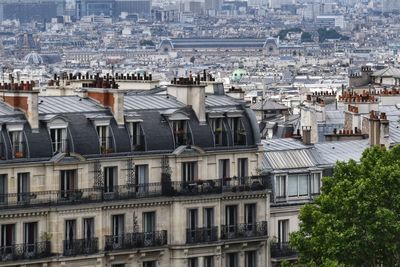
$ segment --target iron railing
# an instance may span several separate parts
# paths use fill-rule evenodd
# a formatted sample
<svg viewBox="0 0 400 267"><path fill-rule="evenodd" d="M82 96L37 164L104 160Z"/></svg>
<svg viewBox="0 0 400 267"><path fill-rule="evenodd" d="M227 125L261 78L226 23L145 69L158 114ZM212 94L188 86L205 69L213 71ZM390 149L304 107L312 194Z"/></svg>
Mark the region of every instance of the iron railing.
<svg viewBox="0 0 400 267"><path fill-rule="evenodd" d="M51 256L51 248L50 241L44 241L42 242L38 242L30 244L17 244L9 246L0 246L0 261L4 261L27 260L45 258Z"/></svg>
<svg viewBox="0 0 400 267"><path fill-rule="evenodd" d="M269 177L261 176L234 178L211 180L200 180L189 182L174 182L166 181L159 183L134 184L115 186L111 188L107 188L107 192L105 192L103 187L69 190L39 191L35 192L17 193L0 194L0 208L13 208L18 207L64 205L99 202L108 201L145 198L167 196L186 196L229 193L233 193L264 190L270 187Z"/></svg>
<svg viewBox="0 0 400 267"><path fill-rule="evenodd" d="M297 257L297 252L295 249L291 248L290 244L287 242L282 242L278 243L272 243L271 246L271 257L274 258L292 258Z"/></svg>
<svg viewBox="0 0 400 267"><path fill-rule="evenodd" d="M202 228L186 229L186 243L189 244L200 243L204 243L213 242L218 240L218 227L214 227L206 228Z"/></svg>
<svg viewBox="0 0 400 267"><path fill-rule="evenodd" d="M249 224L243 223L245 224L226 225L222 225L221 228L221 239L234 239L243 238L258 237L267 236L268 234L267 222L266 221L262 221L262 222L253 223Z"/></svg>
<svg viewBox="0 0 400 267"><path fill-rule="evenodd" d="M167 230L159 231L140 233L128 233L120 235L116 235L106 236L105 247L105 251L128 249L140 248L151 247L159 247L163 246L167 244Z"/></svg>
<svg viewBox="0 0 400 267"><path fill-rule="evenodd" d="M98 238L92 238L88 239L80 239L68 240L64 240L64 246L63 255L66 256L87 255L98 253Z"/></svg>

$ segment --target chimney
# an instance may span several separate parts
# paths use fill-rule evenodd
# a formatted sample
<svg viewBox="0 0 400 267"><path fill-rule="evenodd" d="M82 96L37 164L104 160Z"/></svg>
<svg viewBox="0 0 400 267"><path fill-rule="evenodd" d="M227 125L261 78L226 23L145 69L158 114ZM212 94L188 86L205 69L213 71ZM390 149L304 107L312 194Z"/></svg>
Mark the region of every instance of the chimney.
<svg viewBox="0 0 400 267"><path fill-rule="evenodd" d="M23 111L33 132L37 133L39 131L38 100L39 90L33 89L36 84L32 81L31 83L11 84L6 84L0 85L0 90L2 94L3 101L15 109Z"/></svg>
<svg viewBox="0 0 400 267"><path fill-rule="evenodd" d="M87 88L87 96L92 99L101 104L101 105L110 109L119 127L124 127L125 123L124 114L124 96L126 91L118 89L94 88Z"/></svg>
<svg viewBox="0 0 400 267"><path fill-rule="evenodd" d="M311 127L309 126L303 126L302 129L302 140L305 145L309 145L313 144L311 142Z"/></svg>
<svg viewBox="0 0 400 267"><path fill-rule="evenodd" d="M389 121L386 116L386 113L381 113L380 116L380 145L384 146L387 148L389 148L390 144L389 137Z"/></svg>
<svg viewBox="0 0 400 267"><path fill-rule="evenodd" d="M370 113L369 124L369 143L371 147L376 146L380 146L380 145L381 137L380 139L381 131L380 120L376 114L375 111L371 111Z"/></svg>
<svg viewBox="0 0 400 267"><path fill-rule="evenodd" d="M194 111L201 125L206 123L205 100L205 89L206 85L200 83L200 78L198 77L196 78L185 78L175 79L172 81L170 86L168 86L167 93L177 98L177 100L192 108Z"/></svg>

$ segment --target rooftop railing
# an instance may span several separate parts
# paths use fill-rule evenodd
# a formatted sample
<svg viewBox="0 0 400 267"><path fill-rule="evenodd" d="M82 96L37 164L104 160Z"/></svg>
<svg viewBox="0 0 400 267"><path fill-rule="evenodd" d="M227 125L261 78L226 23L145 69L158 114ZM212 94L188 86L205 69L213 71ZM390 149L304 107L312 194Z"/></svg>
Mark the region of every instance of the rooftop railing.
<svg viewBox="0 0 400 267"><path fill-rule="evenodd" d="M24 244L18 244L7 246L0 246L0 260L3 261L29 260L50 257L51 255L51 246L49 241L45 241L43 242L39 242L28 244L30 243Z"/></svg>
<svg viewBox="0 0 400 267"><path fill-rule="evenodd" d="M271 187L268 177L260 176L249 177L233 178L210 180L199 180L187 182L172 182L150 183L135 185L124 185L105 188L101 187L71 190L60 190L16 193L0 194L0 208L12 208L36 206L67 205L71 205L87 203L134 199L149 198L165 196L188 196L229 193L261 191Z"/></svg>
<svg viewBox="0 0 400 267"><path fill-rule="evenodd" d="M218 226L213 226L215 227L203 228L186 229L186 242L187 244L206 243L213 242L218 240Z"/></svg>
<svg viewBox="0 0 400 267"><path fill-rule="evenodd" d="M161 231L148 232L138 233L129 233L118 235L114 235L106 236L105 251L118 250L139 248L152 247L159 247L163 246L167 244L167 233L166 229Z"/></svg>
<svg viewBox="0 0 400 267"><path fill-rule="evenodd" d="M63 256L67 256L88 255L97 253L98 251L98 238L91 238L89 239L80 239L68 240L64 240L64 245Z"/></svg>
<svg viewBox="0 0 400 267"><path fill-rule="evenodd" d="M272 243L271 246L271 257L274 258L292 258L297 257L297 251L292 248L288 242L282 242L278 243Z"/></svg>
<svg viewBox="0 0 400 267"><path fill-rule="evenodd" d="M258 237L267 236L268 234L268 229L266 220L261 222L253 223L249 223L230 225L222 225L221 228L221 239L234 239L245 238Z"/></svg>

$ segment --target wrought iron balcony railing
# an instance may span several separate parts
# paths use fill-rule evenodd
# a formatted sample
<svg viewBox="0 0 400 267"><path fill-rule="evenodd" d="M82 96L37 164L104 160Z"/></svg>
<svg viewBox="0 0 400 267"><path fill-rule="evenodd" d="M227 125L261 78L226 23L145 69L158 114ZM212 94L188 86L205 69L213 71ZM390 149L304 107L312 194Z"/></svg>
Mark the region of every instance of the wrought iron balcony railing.
<svg viewBox="0 0 400 267"><path fill-rule="evenodd" d="M254 223L248 224L222 225L221 228L221 239L234 239L245 238L258 237L267 236L268 234L268 229L266 220L261 222Z"/></svg>
<svg viewBox="0 0 400 267"><path fill-rule="evenodd" d="M279 243L272 243L271 246L271 257L274 258L292 258L297 257L297 251L292 248L288 242L283 242Z"/></svg>
<svg viewBox="0 0 400 267"><path fill-rule="evenodd" d="M203 243L213 242L218 240L218 227L214 226L216 227L205 228L201 228L187 229L186 232L186 243L188 244Z"/></svg>
<svg viewBox="0 0 400 267"><path fill-rule="evenodd" d="M159 231L141 233L128 233L120 235L112 236L106 236L105 251L117 250L130 249L136 248L155 247L159 247L163 246L167 244L167 230Z"/></svg>
<svg viewBox="0 0 400 267"><path fill-rule="evenodd" d="M63 190L16 193L0 194L0 208L11 208L35 206L69 205L73 204L88 203L108 201L167 196L186 196L231 193L257 191L264 190L270 187L269 177L259 176L249 177L231 178L212 180L199 180L188 182L172 182L168 181L159 183L150 183L134 185L134 184L115 186L106 190L102 187L71 190Z"/></svg>
<svg viewBox="0 0 400 267"><path fill-rule="evenodd" d="M64 246L63 255L66 256L87 255L98 253L98 238L93 238L89 239L80 239L68 240L64 240Z"/></svg>
<svg viewBox="0 0 400 267"><path fill-rule="evenodd" d="M43 242L38 242L30 244L17 244L9 246L0 246L0 261L4 261L27 260L45 258L51 256L51 250L50 241L45 241Z"/></svg>

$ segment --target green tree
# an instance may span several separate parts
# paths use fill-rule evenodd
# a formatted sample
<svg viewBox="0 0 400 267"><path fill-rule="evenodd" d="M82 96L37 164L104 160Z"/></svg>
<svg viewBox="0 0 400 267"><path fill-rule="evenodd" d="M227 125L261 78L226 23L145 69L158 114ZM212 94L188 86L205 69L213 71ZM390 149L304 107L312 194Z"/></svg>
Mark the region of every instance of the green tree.
<svg viewBox="0 0 400 267"><path fill-rule="evenodd" d="M292 246L298 250L300 265L311 266L361 266L366 267L371 266L400 266L400 145L388 151L384 148L375 147L367 149L363 154L359 164L352 160L348 162L339 162L335 165L333 176L324 178L321 194L313 204L306 205L301 209L299 217L300 221L300 230L292 234L290 241Z"/></svg>

